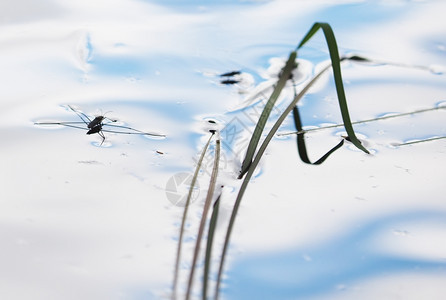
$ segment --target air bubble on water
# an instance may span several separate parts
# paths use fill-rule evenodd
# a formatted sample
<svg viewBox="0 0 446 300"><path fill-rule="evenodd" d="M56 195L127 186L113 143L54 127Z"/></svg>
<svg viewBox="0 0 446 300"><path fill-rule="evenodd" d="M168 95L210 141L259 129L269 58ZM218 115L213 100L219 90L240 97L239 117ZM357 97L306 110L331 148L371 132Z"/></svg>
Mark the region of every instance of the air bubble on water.
<svg viewBox="0 0 446 300"><path fill-rule="evenodd" d="M394 235L399 236L408 236L409 234L410 233L406 230L394 229L393 232Z"/></svg>
<svg viewBox="0 0 446 300"><path fill-rule="evenodd" d="M143 137L153 140L162 140L166 139L167 136L163 135L160 133L155 133L147 132L150 134L146 134L142 135ZM154 135L151 135L152 134Z"/></svg>
<svg viewBox="0 0 446 300"><path fill-rule="evenodd" d="M436 106L438 108L446 108L446 101L441 101L437 103Z"/></svg>
<svg viewBox="0 0 446 300"><path fill-rule="evenodd" d="M430 65L429 68L430 72L436 75L441 75L445 73L446 67L441 65Z"/></svg>
<svg viewBox="0 0 446 300"><path fill-rule="evenodd" d="M305 261L310 262L312 261L312 257L311 256L307 254L303 254L302 257Z"/></svg>
<svg viewBox="0 0 446 300"><path fill-rule="evenodd" d="M110 142L106 141L102 142L102 145L101 142L98 142L94 141L96 142L91 142L91 146L92 145L96 147L103 148L110 148L114 145Z"/></svg>
<svg viewBox="0 0 446 300"><path fill-rule="evenodd" d="M396 112L386 112L388 113L383 113L378 115L377 118L382 118L391 117L399 114Z"/></svg>

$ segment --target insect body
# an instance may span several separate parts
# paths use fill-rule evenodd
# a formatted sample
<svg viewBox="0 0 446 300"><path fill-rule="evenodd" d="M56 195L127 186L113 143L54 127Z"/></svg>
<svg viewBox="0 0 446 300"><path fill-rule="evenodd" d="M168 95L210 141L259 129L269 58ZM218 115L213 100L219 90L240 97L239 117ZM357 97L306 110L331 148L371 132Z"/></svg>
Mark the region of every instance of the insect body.
<svg viewBox="0 0 446 300"><path fill-rule="evenodd" d="M232 72L228 72L218 75L221 77L232 77L236 75L240 75L241 73L241 71L230 71Z"/></svg>
<svg viewBox="0 0 446 300"><path fill-rule="evenodd" d="M102 139L101 146L105 140L105 136L103 133L103 123L104 119L108 119L104 116L97 116L92 120L85 114L83 112L76 110L72 107L68 105L69 108L78 115L81 119L87 126L88 130L86 134L88 135L92 134L97 133L102 137ZM114 120L109 119L109 120L113 122L117 122Z"/></svg>
<svg viewBox="0 0 446 300"><path fill-rule="evenodd" d="M60 125L74 128L87 130L87 135L95 134L96 133L101 136L102 140L101 145L102 145L106 138L105 137L104 132L116 133L121 134L131 134L146 135L156 137L164 138L166 136L164 134L152 133L145 132L134 129L130 127L113 124L111 124L118 121L104 116L97 116L93 119L92 119L82 112L73 108L71 105L66 106L72 111L78 115L82 122L36 122L35 125ZM81 124L85 124L86 128L81 126ZM103 122L107 119L109 122L105 123ZM104 125L106 127L111 129L104 129Z"/></svg>
<svg viewBox="0 0 446 300"><path fill-rule="evenodd" d="M98 133L103 139L101 143L102 144L105 140L105 136L102 131L103 124L102 121L106 118L103 116L96 116L92 121L87 124L87 126L89 129L86 134L88 135L96 133Z"/></svg>
<svg viewBox="0 0 446 300"><path fill-rule="evenodd" d="M231 85L236 84L240 82L240 80L230 79L226 79L228 80L221 80L220 83L226 85Z"/></svg>
<svg viewBox="0 0 446 300"><path fill-rule="evenodd" d="M102 121L106 118L103 116L96 116L95 119L90 122L87 126L88 128L92 129L96 127L102 127Z"/></svg>
<svg viewBox="0 0 446 300"><path fill-rule="evenodd" d="M228 72L218 75L223 78L222 79L220 82L222 84L227 85L231 85L236 84L240 82L240 79L235 78L234 76L238 77L241 75L241 71L230 71L232 72Z"/></svg>

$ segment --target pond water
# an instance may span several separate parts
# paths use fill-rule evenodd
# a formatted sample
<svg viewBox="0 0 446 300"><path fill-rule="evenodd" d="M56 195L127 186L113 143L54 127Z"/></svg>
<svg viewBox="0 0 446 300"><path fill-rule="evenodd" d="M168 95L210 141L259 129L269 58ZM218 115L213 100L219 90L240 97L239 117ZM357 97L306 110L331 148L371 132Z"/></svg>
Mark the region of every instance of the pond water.
<svg viewBox="0 0 446 300"><path fill-rule="evenodd" d="M236 179L249 138L283 63L315 21L329 22L333 28L341 55L359 55L373 59L374 63L345 62L342 67L348 104L353 122L429 109L425 112L354 125L356 133L371 154L364 154L348 142L320 166L304 164L297 154L294 122L289 115L266 151L242 201L231 239L221 294L223 299L445 299L446 259L445 139L402 145L409 142L446 136L446 33L444 17L446 2L430 0L352 1L193 1L39 1L23 0L0 4L0 56L1 74L0 129L2 140L0 206L0 299L169 299L171 292L178 236L187 185L183 183L193 171L209 134L209 120L216 121L223 143L217 192L222 194L214 257L216 264L240 181ZM298 104L305 130L342 123L331 73L327 73ZM215 149L213 143L203 165L190 209L181 266L179 296L183 296ZM85 130L60 126L38 126L34 122L82 122L68 105L90 116L105 115L109 122L143 131L165 134L166 138L104 132L105 142L96 134L87 136ZM330 59L323 35L319 32L299 53L299 67L294 76L297 91ZM346 130L339 127L308 132L306 138L310 159L315 160L340 141ZM270 118L276 119L292 99L294 88L288 83ZM236 84L221 84L221 73L239 70ZM195 280L194 297L200 298L201 263Z"/></svg>

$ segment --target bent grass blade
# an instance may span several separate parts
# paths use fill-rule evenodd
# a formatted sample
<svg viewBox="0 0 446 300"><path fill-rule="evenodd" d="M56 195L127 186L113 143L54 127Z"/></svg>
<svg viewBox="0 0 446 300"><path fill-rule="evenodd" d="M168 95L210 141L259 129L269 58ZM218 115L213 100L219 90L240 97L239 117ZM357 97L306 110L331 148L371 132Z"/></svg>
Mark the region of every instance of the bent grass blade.
<svg viewBox="0 0 446 300"><path fill-rule="evenodd" d="M268 118L273 107L292 71L296 67L295 62L297 55L297 51L306 44L319 29L322 29L328 46L336 89L337 92L339 105L345 129L350 140L357 148L369 154L368 150L364 148L356 136L352 127L344 90L340 66L341 59L339 55L338 49L335 37L331 27L328 23L315 23L302 40L297 47L296 50L291 53L278 82L263 111L256 126L248 147L247 152L242 164L242 168L240 172L239 179L241 179L248 170L257 147Z"/></svg>
<svg viewBox="0 0 446 300"><path fill-rule="evenodd" d="M314 162L311 162L308 156L305 140L304 134L300 134L298 135L297 136L297 147L299 156L302 161L307 164L316 165L322 164L330 155L343 146L344 142L344 139L341 140L341 142L331 149L320 158ZM293 116L295 125L297 130L302 130L302 126L298 107L296 104L293 109Z"/></svg>
<svg viewBox="0 0 446 300"><path fill-rule="evenodd" d="M333 31L331 27L328 23L315 23L304 38L297 48L296 51L302 47L319 29L322 29L326 40L329 51L335 84L338 97L338 100L345 129L350 140L357 148L363 151L368 154L370 154L368 150L363 146L356 136L351 123L350 116L348 109L342 78L340 65L341 59L339 55L337 44Z"/></svg>

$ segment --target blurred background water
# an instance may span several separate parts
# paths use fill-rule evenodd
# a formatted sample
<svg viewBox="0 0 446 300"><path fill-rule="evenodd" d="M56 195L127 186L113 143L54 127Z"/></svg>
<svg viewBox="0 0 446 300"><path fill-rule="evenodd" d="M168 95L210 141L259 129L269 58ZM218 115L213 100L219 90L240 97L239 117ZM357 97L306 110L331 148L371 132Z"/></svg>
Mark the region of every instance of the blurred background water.
<svg viewBox="0 0 446 300"><path fill-rule="evenodd" d="M148 299L169 298L182 208L171 203L167 189L177 173L192 173L199 154L208 136L208 120L216 120L222 133L223 150L219 184L223 184L220 235L224 232L239 182L235 180L243 153L270 88L283 62L315 21L329 22L333 26L341 55L356 54L381 61L407 65L345 63L342 70L352 120L357 121L389 114L445 106L446 38L443 1L208 1L38 1L22 0L0 4L0 61L1 71L0 130L2 138L0 209L0 298L5 299ZM304 165L297 156L295 135L278 135L271 144L241 206L231 245L222 297L229 299L443 299L446 294L446 217L444 190L445 140L398 147L394 144L446 135L444 108L421 114L357 125L355 130L373 155L366 155L346 145L321 166ZM35 126L38 121L79 121L78 116L65 107L69 104L92 116L103 114L140 130L167 134L166 140L107 133L104 145L98 135L85 136L85 131L70 128ZM305 129L341 122L332 76L328 73L299 104ZM328 61L328 50L320 33L299 52L300 66L296 90ZM181 272L186 275L211 163L211 155L199 178L200 185L190 216ZM315 159L339 142L343 130L338 128L306 134L310 157ZM242 82L232 85L221 85L219 74L240 69ZM294 89L290 84L271 115L276 118L292 97ZM290 117L279 131L285 134L295 130ZM185 188L178 183L172 194L182 197ZM217 241L215 260L222 242ZM251 97L261 90L260 97Z"/></svg>

